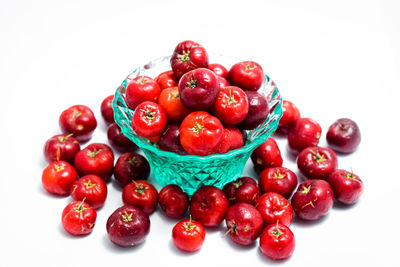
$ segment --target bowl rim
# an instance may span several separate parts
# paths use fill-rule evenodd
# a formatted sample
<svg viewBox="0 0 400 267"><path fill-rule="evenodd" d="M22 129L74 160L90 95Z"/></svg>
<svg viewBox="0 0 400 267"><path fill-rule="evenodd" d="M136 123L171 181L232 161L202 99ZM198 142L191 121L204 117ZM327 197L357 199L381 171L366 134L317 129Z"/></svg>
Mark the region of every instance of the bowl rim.
<svg viewBox="0 0 400 267"><path fill-rule="evenodd" d="M118 119L117 114L122 113L118 104L118 100L125 104L125 101L121 95L120 90L122 85L125 89L124 83L129 81L128 77L144 66L149 64L144 64L137 67L124 79L120 86L116 89L112 103L112 107L114 112L114 119L115 121L121 129L122 133L133 142L141 149L145 149L160 156L171 158L180 161L185 161L208 162L214 160L225 160L228 158L233 158L242 154L250 152L263 143L270 136L276 131L279 121L282 116L282 97L275 82L272 81L269 76L265 73L266 82L273 82L275 85L270 98L277 102L268 108L273 108L273 111L269 113L266 119L272 121L274 117L278 116L276 123L272 123L272 130L270 135L265 137L258 137L253 141L238 149L231 150L224 154L213 154L205 156L191 155L182 155L172 152L159 149L155 143L147 143L142 140L146 138L138 136L134 136L135 138L130 137L132 133L136 134L133 129L129 129L133 132L128 131L127 127L122 124L121 120ZM167 57L163 57L159 57L151 61L151 62L164 59ZM274 97L279 93L279 98L275 100ZM128 108L126 104L124 105Z"/></svg>

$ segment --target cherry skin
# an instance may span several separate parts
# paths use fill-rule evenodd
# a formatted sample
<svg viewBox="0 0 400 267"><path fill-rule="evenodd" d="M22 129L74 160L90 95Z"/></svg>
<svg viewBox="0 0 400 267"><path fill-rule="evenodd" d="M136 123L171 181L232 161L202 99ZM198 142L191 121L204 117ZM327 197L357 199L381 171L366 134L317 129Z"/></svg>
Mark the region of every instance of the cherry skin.
<svg viewBox="0 0 400 267"><path fill-rule="evenodd" d="M300 117L300 112L298 108L291 102L287 100L283 100L282 107L282 116L280 120L279 119L279 123L277 131L286 135Z"/></svg>
<svg viewBox="0 0 400 267"><path fill-rule="evenodd" d="M168 88L177 86L178 82L172 70L168 70L158 75L155 79L155 80L158 84L161 90L167 89Z"/></svg>
<svg viewBox="0 0 400 267"><path fill-rule="evenodd" d="M299 118L290 130L288 136L288 142L290 150L294 154L298 153L305 148L312 146L317 146L321 135L321 128L319 124L315 120L308 118Z"/></svg>
<svg viewBox="0 0 400 267"><path fill-rule="evenodd" d="M276 223L278 220L282 224L289 226L292 221L293 217L293 209L289 201L279 194L272 192L267 192L260 196L256 205L256 207L262 216L266 225Z"/></svg>
<svg viewBox="0 0 400 267"><path fill-rule="evenodd" d="M80 142L85 142L89 140L97 126L97 122L93 113L91 109L86 106L82 105L75 105L63 111L59 118L59 123L61 130L64 134L68 134L73 133L75 138Z"/></svg>
<svg viewBox="0 0 400 267"><path fill-rule="evenodd" d="M344 170L334 170L329 176L327 180L331 187L332 188L335 199L342 203L350 205L356 202L359 198L363 192L364 186L362 181L359 176L351 172Z"/></svg>
<svg viewBox="0 0 400 267"><path fill-rule="evenodd" d="M78 177L77 173L72 165L67 162L63 161L53 161L47 165L47 167L43 170L42 177L42 184L45 189L50 193L58 195L68 195L73 184Z"/></svg>
<svg viewBox="0 0 400 267"><path fill-rule="evenodd" d="M254 165L254 168L257 173L261 173L264 169L272 167L278 167L282 166L283 161L280 150L275 140L271 137L269 137L266 141L259 146L251 155L251 159Z"/></svg>
<svg viewBox="0 0 400 267"><path fill-rule="evenodd" d="M297 164L299 169L304 176L309 179L320 179L327 180L328 176L335 170L337 169L338 163L337 157L334 151L329 148L319 147L308 147L303 150L297 157Z"/></svg>
<svg viewBox="0 0 400 267"><path fill-rule="evenodd" d="M122 187L124 187L134 180L147 180L149 176L150 172L150 167L148 162L146 158L141 155L134 152L128 152L121 155L118 159L115 166L114 171L114 177L116 182Z"/></svg>
<svg viewBox="0 0 400 267"><path fill-rule="evenodd" d="M189 220L185 219L177 223L174 227L172 231L172 239L176 247L181 250L185 251L192 252L196 251L200 249L205 239L205 230L201 223L194 221L190 219Z"/></svg>
<svg viewBox="0 0 400 267"><path fill-rule="evenodd" d="M334 122L329 128L326 136L329 146L336 151L342 153L349 153L354 152L357 148L361 141L361 136L359 128L357 124L353 120L346 118L342 118Z"/></svg>
<svg viewBox="0 0 400 267"><path fill-rule="evenodd" d="M262 217L259 211L253 206L247 203L236 203L228 209L225 219L226 225L228 229L227 233L228 233L232 241L238 244L243 245L249 245L255 241L261 233L263 228L264 222Z"/></svg>
<svg viewBox="0 0 400 267"><path fill-rule="evenodd" d="M62 224L65 230L69 233L73 235L85 235L91 233L95 225L97 214L96 210L88 204L83 201L75 201L67 205L64 209L62 215Z"/></svg>
<svg viewBox="0 0 400 267"><path fill-rule="evenodd" d="M193 41L188 40L182 42L177 45L174 51L170 60L172 70L174 73L176 78L179 79L186 73L195 69L200 68L208 68L208 55L205 49L199 44Z"/></svg>
<svg viewBox="0 0 400 267"><path fill-rule="evenodd" d="M80 151L80 145L77 139L73 137L73 133L68 135L56 135L47 140L44 147L44 151L45 159L49 162L63 160L61 161L66 161L72 164L76 153Z"/></svg>
<svg viewBox="0 0 400 267"><path fill-rule="evenodd" d="M107 132L107 136L109 144L116 150L121 153L133 151L133 150L137 149L137 146L128 138L123 134L121 128L115 123L113 123L109 125Z"/></svg>
<svg viewBox="0 0 400 267"><path fill-rule="evenodd" d="M265 121L268 116L269 112L269 108L268 103L265 97L257 92L253 91L245 91L248 100L249 106L248 114L247 115L243 121L238 125L239 128L243 130L251 130L255 128Z"/></svg>
<svg viewBox="0 0 400 267"><path fill-rule="evenodd" d="M225 79L227 79L228 75L228 71L224 66L220 64L214 63L215 64L210 64L208 65L208 69L209 69L215 73L216 75Z"/></svg>
<svg viewBox="0 0 400 267"><path fill-rule="evenodd" d="M158 98L160 94L161 90L159 86L156 81L151 78L147 76L139 76L131 80L126 89L126 103L129 108L134 109L141 103L147 101L153 102L157 102Z"/></svg>
<svg viewBox="0 0 400 267"><path fill-rule="evenodd" d="M179 89L179 93L182 104L186 107L191 110L207 110L211 108L216 100L218 96L220 89L219 84L217 80L217 76L211 71L207 69L203 68L199 68L191 71L185 74L180 80L178 85Z"/></svg>
<svg viewBox="0 0 400 267"><path fill-rule="evenodd" d="M218 76L217 77L217 81L219 85L220 88L224 88L225 87L231 86L231 85L225 78Z"/></svg>
<svg viewBox="0 0 400 267"><path fill-rule="evenodd" d="M110 95L103 100L101 104L101 114L105 122L108 124L114 123L114 112L112 107L112 103L114 98L114 95Z"/></svg>
<svg viewBox="0 0 400 267"><path fill-rule="evenodd" d="M157 206L158 200L158 193L154 186L150 183L144 180L134 180L124 187L122 194L122 199L124 204L134 206L139 208L143 210L147 214L152 214L155 210Z"/></svg>
<svg viewBox="0 0 400 267"><path fill-rule="evenodd" d="M132 117L132 127L135 132L139 135L143 137L148 138L158 136L162 133L165 127L167 122L167 118L165 113L162 107L154 102L146 101L139 104L136 109Z"/></svg>
<svg viewBox="0 0 400 267"><path fill-rule="evenodd" d="M286 226L282 224L276 223L278 224L272 224L266 227L262 233L260 239L260 248L263 254L268 257L274 260L281 260L289 258L292 254L294 250L295 246L295 240L294 235L290 229Z"/></svg>
<svg viewBox="0 0 400 267"><path fill-rule="evenodd" d="M173 122L178 123L182 121L190 112L190 110L185 107L182 103L180 98L179 91L178 87L169 87L171 88L167 88L162 91L159 97L158 103L163 109L167 117L168 122Z"/></svg>
<svg viewBox="0 0 400 267"><path fill-rule="evenodd" d="M293 192L297 188L298 180L296 174L290 170L284 167L273 167L271 168L267 168L263 170L259 178L259 185L262 192L274 192L279 194L283 196L288 199L289 199Z"/></svg>
<svg viewBox="0 0 400 267"><path fill-rule="evenodd" d="M160 149L167 151L173 152L181 155L185 155L188 154L184 149L182 146L180 142L180 137L179 126L178 126L174 124L170 124L165 127L165 131L161 134L159 144Z"/></svg>
<svg viewBox="0 0 400 267"><path fill-rule="evenodd" d="M327 214L332 207L333 203L334 197L332 189L329 185L325 180L319 180L307 180L300 184L297 190L292 197L291 202L294 210L297 216L304 220L316 220L320 217Z"/></svg>
<svg viewBox="0 0 400 267"><path fill-rule="evenodd" d="M228 152L232 150L240 148L244 146L243 137L241 131L237 128L233 126L225 126L224 128L222 140L216 152L215 153L219 154L223 154Z"/></svg>
<svg viewBox="0 0 400 267"><path fill-rule="evenodd" d="M97 209L103 206L107 197L107 186L103 179L96 175L87 175L82 177L75 181L71 188L71 195L72 199L76 201L80 201L84 200L95 209Z"/></svg>
<svg viewBox="0 0 400 267"><path fill-rule="evenodd" d="M234 181L226 184L223 188L223 190L227 197L231 205L241 202L247 203L255 206L258 200L259 196L259 187L257 183L253 178L249 177L241 177Z"/></svg>
<svg viewBox="0 0 400 267"><path fill-rule="evenodd" d="M265 76L262 67L258 63L251 61L240 62L233 65L229 71L228 78L230 83L243 89L244 90L257 91L261 86L265 79Z"/></svg>
<svg viewBox="0 0 400 267"><path fill-rule="evenodd" d="M164 213L167 217L174 218L178 218L184 215L188 208L189 203L189 199L188 195L184 192L182 190L178 185L171 184L162 188L159 194L159 204Z"/></svg>
<svg viewBox="0 0 400 267"><path fill-rule="evenodd" d="M148 215L144 212L138 208L133 206L122 206L113 212L108 219L106 226L108 235L110 240L115 244L122 247L131 247L139 244L143 242L148 234L150 230L150 220Z"/></svg>
<svg viewBox="0 0 400 267"><path fill-rule="evenodd" d="M74 165L79 175L82 176L89 174L94 174L100 176L103 180L108 181L113 174L114 158L114 154L111 148L105 144L99 143L92 143L82 150L77 153L74 160Z"/></svg>
<svg viewBox="0 0 400 267"><path fill-rule="evenodd" d="M220 89L218 96L214 104L212 109L212 113L220 119L224 123L230 125L234 125L239 123L245 119L248 113L249 107L247 96L243 90L238 87L233 86L229 86Z"/></svg>
<svg viewBox="0 0 400 267"><path fill-rule="evenodd" d="M229 206L229 202L225 195L223 191L216 187L212 186L201 186L193 195L190 204L190 212L194 219L204 225L209 227L216 226L220 224L224 218L226 213Z"/></svg>

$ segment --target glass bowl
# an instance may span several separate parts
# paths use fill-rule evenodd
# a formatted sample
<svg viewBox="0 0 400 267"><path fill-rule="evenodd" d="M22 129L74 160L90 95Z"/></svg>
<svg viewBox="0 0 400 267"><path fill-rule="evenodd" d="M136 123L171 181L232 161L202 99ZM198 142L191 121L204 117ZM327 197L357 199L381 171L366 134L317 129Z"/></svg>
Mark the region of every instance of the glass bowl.
<svg viewBox="0 0 400 267"><path fill-rule="evenodd" d="M135 69L131 74L126 77L118 89L116 90L113 102L113 106L115 121L120 127L124 135L134 142L145 154L149 162L155 178L161 187L171 184L175 184L181 187L188 195L192 195L197 189L204 185L211 185L221 188L227 183L232 181L241 176L245 165L252 152L261 144L276 130L279 120L282 115L282 98L274 82L266 75L265 81L258 92L264 95L267 99L270 108L270 112L266 120L254 130L247 131L248 137L245 146L239 149L233 150L225 154L215 154L207 156L181 155L171 152L160 150L156 144L152 143L145 138L138 136L132 129L131 124L131 120L134 110L128 108L125 102L125 93L127 85L133 78L144 75L155 78L160 73L170 69L170 56L166 56L152 61ZM229 69L235 63L241 61L233 58L221 55L211 55L212 62L217 62L222 64Z"/></svg>

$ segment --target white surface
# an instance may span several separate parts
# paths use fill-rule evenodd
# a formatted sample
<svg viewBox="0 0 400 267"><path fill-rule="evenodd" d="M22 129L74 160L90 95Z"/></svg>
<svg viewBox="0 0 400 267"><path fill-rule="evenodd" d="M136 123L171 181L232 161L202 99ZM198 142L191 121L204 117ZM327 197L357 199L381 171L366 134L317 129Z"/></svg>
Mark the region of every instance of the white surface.
<svg viewBox="0 0 400 267"><path fill-rule="evenodd" d="M227 238L221 238L224 228L208 229L205 243L201 251L190 255L176 251L169 237L175 221L165 219L159 211L151 216L151 231L144 244L132 249L119 249L108 241L105 228L107 217L122 203L119 191L110 182L107 203L98 213L97 223L92 234L82 238L74 238L64 232L60 223L61 212L70 199L50 196L41 188L41 172L45 165L42 154L42 147L46 139L59 132L58 117L62 110L74 104L86 104L95 111L99 125L91 142L106 142L105 127L99 111L100 102L108 95L113 93L122 80L135 66L153 58L171 53L176 44L181 40L192 39L201 43L211 52L221 52L260 62L266 71L277 83L283 96L295 102L304 116L316 119L323 127L322 145L326 144L324 136L329 125L338 118L346 116L357 121L362 131L362 142L357 153L338 159L340 168L352 168L365 182L365 191L359 204L346 209L334 208L326 218L311 224L293 223L292 227L297 243L295 252L289 260L277 264L287 266L399 266L398 189L400 185L398 174L398 107L400 79L400 25L398 1L265 1L113 1L109 3L97 1L23 1L1 0L0 5L0 104L2 153L1 157L0 216L0 266L101 266L152 266L156 265L193 266L253 266L273 263L259 253L258 242L250 248L237 247ZM286 156L286 140L278 139L279 144L285 157L284 165L296 170L295 163ZM244 174L254 175L248 163Z"/></svg>

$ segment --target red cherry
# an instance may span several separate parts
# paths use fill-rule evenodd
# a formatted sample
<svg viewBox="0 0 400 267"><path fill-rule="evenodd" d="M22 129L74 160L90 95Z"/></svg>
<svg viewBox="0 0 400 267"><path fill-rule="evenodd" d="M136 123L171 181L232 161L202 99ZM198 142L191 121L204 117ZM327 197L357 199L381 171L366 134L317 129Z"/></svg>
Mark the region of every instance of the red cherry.
<svg viewBox="0 0 400 267"><path fill-rule="evenodd" d="M188 195L184 192L182 190L178 185L170 184L161 189L159 193L159 203L161 208L165 214L167 216L171 218L178 218L184 215L188 208L189 203L189 199Z"/></svg>
<svg viewBox="0 0 400 267"><path fill-rule="evenodd" d="M144 180L134 180L130 183L124 187L122 194L122 199L125 205L129 205L137 207L141 209L148 214L152 214L155 210L157 206L158 200L158 193L154 186L150 183Z"/></svg>
<svg viewBox="0 0 400 267"><path fill-rule="evenodd" d="M78 177L74 167L67 162L63 161L53 161L47 165L47 167L43 170L42 177L42 184L45 189L49 192L53 194L62 195L68 195L71 187L75 181Z"/></svg>
<svg viewBox="0 0 400 267"><path fill-rule="evenodd" d="M114 98L114 95L109 95L111 96L106 97L101 104L101 113L103 118L107 124L110 124L115 122L114 119L114 112L112 107L112 103Z"/></svg>
<svg viewBox="0 0 400 267"><path fill-rule="evenodd" d="M274 260L281 260L289 258L292 254L294 250L295 246L295 239L293 234L291 230L286 226L278 223L276 224L272 224L266 227L261 235L260 240L260 248L263 254L270 258Z"/></svg>
<svg viewBox="0 0 400 267"><path fill-rule="evenodd" d="M262 67L258 63L251 61L240 62L233 65L229 71L228 78L229 82L233 85L237 86L245 90L257 91L261 86L265 79L265 76Z"/></svg>
<svg viewBox="0 0 400 267"><path fill-rule="evenodd" d="M190 219L188 221L187 219L179 222L175 225L172 231L172 239L176 247L181 250L191 252L196 251L200 249L205 239L205 230L201 223L194 221Z"/></svg>
<svg viewBox="0 0 400 267"><path fill-rule="evenodd" d="M299 169L304 176L309 179L320 179L327 180L328 176L337 168L338 164L337 157L334 151L329 148L319 147L308 147L299 154L297 158L297 164Z"/></svg>
<svg viewBox="0 0 400 267"><path fill-rule="evenodd" d="M82 142L88 141L91 138L92 134L97 126L97 122L93 113L91 109L86 106L82 105L75 105L63 111L59 118L59 123L61 130L64 134L68 134L73 133L75 138L79 141Z"/></svg>
<svg viewBox="0 0 400 267"><path fill-rule="evenodd" d="M215 63L216 64L210 64L208 65L208 69L212 70L217 76L221 77L226 79L228 76L228 71L223 65Z"/></svg>
<svg viewBox="0 0 400 267"><path fill-rule="evenodd" d="M114 171L114 177L116 182L122 187L124 187L134 180L147 180L149 176L150 172L150 167L148 162L146 158L141 155L134 152L128 152L121 155L118 159L115 166Z"/></svg>
<svg viewBox="0 0 400 267"><path fill-rule="evenodd" d="M93 208L97 209L103 206L107 197L107 186L103 179L96 175L87 175L82 177L75 181L71 188L71 195L72 199L76 201L80 201L85 199L86 203L90 204Z"/></svg>
<svg viewBox="0 0 400 267"><path fill-rule="evenodd" d="M329 146L336 151L342 153L349 153L354 152L357 148L361 141L361 136L359 128L357 124L353 120L345 118L337 120L330 126L326 136Z"/></svg>
<svg viewBox="0 0 400 267"><path fill-rule="evenodd" d="M268 192L261 195L257 203L256 207L261 214L263 218L266 225L276 223L278 220L282 224L289 226L292 220L293 216L293 210L290 202L281 195L273 192Z"/></svg>
<svg viewBox="0 0 400 267"><path fill-rule="evenodd" d="M257 173L259 173L266 168L274 167L278 167L282 166L283 161L280 150L275 140L271 137L269 137L266 141L259 146L252 154L251 159L254 165L254 169L255 169Z"/></svg>
<svg viewBox="0 0 400 267"><path fill-rule="evenodd" d="M149 101L145 101L138 105L132 117L132 127L135 132L139 135L146 138L158 136L162 133L165 127L167 122L167 118L164 111L162 107L155 103Z"/></svg>
<svg viewBox="0 0 400 267"><path fill-rule="evenodd" d="M212 110L213 114L219 118L223 123L230 125L238 124L245 119L248 113L249 107L247 96L243 90L238 87L233 86L229 86L220 89L218 96L213 106Z"/></svg>
<svg viewBox="0 0 400 267"><path fill-rule="evenodd" d="M259 185L262 192L274 192L279 194L283 196L288 199L289 199L295 189L296 189L298 182L296 174L290 170L284 167L273 167L271 168L267 168L263 170L260 176L259 181Z"/></svg>
<svg viewBox="0 0 400 267"><path fill-rule="evenodd" d="M299 118L290 130L288 136L288 141L289 147L293 153L298 153L305 148L312 146L317 146L321 135L321 128L319 124L315 121L309 118Z"/></svg>
<svg viewBox="0 0 400 267"><path fill-rule="evenodd" d="M359 198L363 192L364 185L361 179L357 175L352 172L349 172L345 170L335 170L330 174L328 178L328 182L330 185L333 191L335 199L345 204L352 204L356 202Z"/></svg>
<svg viewBox="0 0 400 267"><path fill-rule="evenodd" d="M237 128L233 126L225 126L224 129L222 140L216 152L214 153L219 154L223 154L228 152L232 150L240 148L244 146L244 142L242 132Z"/></svg>
<svg viewBox="0 0 400 267"><path fill-rule="evenodd" d="M126 93L126 103L129 108L134 109L141 103L147 101L153 102L157 102L159 96L161 92L160 88L156 81L151 78L147 76L139 76L132 79L127 86Z"/></svg>
<svg viewBox="0 0 400 267"><path fill-rule="evenodd" d="M282 107L282 116L280 120L279 121L278 130L280 133L287 134L289 131L300 117L300 112L298 108L291 102L287 100L283 100Z"/></svg>
<svg viewBox="0 0 400 267"><path fill-rule="evenodd" d="M65 230L69 233L73 235L85 235L91 233L95 225L97 214L96 210L88 204L83 201L75 201L67 205L64 209L62 215L62 224Z"/></svg>
<svg viewBox="0 0 400 267"><path fill-rule="evenodd" d="M234 181L226 184L223 189L231 205L237 203L241 202L248 203L252 205L256 205L259 197L259 187L254 179L250 177L241 177Z"/></svg>
<svg viewBox="0 0 400 267"><path fill-rule="evenodd" d="M80 151L80 145L77 139L71 136L74 134L69 134L67 135L56 135L47 140L44 147L44 153L45 157L48 162L61 160L66 161L72 164L76 153Z"/></svg>
<svg viewBox="0 0 400 267"><path fill-rule="evenodd" d="M135 143L134 143L128 138L123 134L121 128L115 123L111 123L113 124L110 124L107 130L107 136L109 144L116 150L121 153L133 151L133 150L137 149L137 147Z"/></svg>
<svg viewBox="0 0 400 267"><path fill-rule="evenodd" d="M158 75L155 79L155 80L158 84L161 90L167 89L168 88L177 86L178 82L172 70L168 70Z"/></svg>

